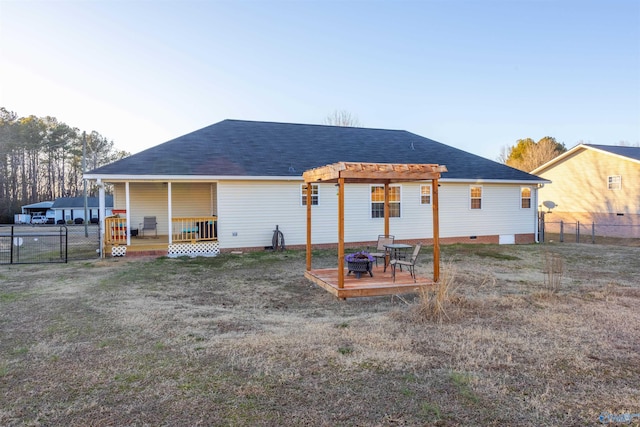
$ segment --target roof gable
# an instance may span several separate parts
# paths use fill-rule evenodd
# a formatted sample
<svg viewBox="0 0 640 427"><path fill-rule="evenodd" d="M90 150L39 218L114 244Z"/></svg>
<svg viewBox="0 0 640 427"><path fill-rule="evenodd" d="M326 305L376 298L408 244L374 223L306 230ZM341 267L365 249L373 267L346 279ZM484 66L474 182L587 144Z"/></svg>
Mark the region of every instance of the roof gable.
<svg viewBox="0 0 640 427"><path fill-rule="evenodd" d="M601 145L589 144L579 144L574 147L544 164L533 170L531 174L540 174L552 167L563 160L577 153L578 151L589 150L597 151L606 155L612 155L620 157L624 159L640 163L640 147L620 146Z"/></svg>
<svg viewBox="0 0 640 427"><path fill-rule="evenodd" d="M601 145L583 144L587 147L602 151L619 156L627 158L631 160L640 161L640 147L624 146L615 146Z"/></svg>
<svg viewBox="0 0 640 427"><path fill-rule="evenodd" d="M231 120L225 120L169 141L113 163L94 170L86 174L91 178L118 175L134 176L139 175L184 176L301 177L303 171L338 162L389 163L416 163L445 164L449 170L442 175L442 179L480 180L543 181L538 177L510 167L406 131L332 126Z"/></svg>

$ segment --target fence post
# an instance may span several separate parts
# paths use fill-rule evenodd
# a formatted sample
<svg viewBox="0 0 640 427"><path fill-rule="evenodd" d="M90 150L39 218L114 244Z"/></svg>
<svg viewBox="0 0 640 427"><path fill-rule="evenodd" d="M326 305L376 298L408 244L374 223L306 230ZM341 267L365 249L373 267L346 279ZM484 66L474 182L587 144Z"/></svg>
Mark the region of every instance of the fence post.
<svg viewBox="0 0 640 427"><path fill-rule="evenodd" d="M10 246L10 264L13 264L13 254L14 248L13 250L14 244L14 226L11 226L11 238L9 248Z"/></svg>
<svg viewBox="0 0 640 427"><path fill-rule="evenodd" d="M592 234L591 232L592 236L591 236L592 238L592 244L595 244L595 222L592 222Z"/></svg>
<svg viewBox="0 0 640 427"><path fill-rule="evenodd" d="M64 248L65 250L65 263L69 262L68 261L68 227L64 226L65 238Z"/></svg>
<svg viewBox="0 0 640 427"><path fill-rule="evenodd" d="M560 242L564 242L564 225L562 219L560 222Z"/></svg>
<svg viewBox="0 0 640 427"><path fill-rule="evenodd" d="M580 223L578 220L576 223L576 243L580 243Z"/></svg>

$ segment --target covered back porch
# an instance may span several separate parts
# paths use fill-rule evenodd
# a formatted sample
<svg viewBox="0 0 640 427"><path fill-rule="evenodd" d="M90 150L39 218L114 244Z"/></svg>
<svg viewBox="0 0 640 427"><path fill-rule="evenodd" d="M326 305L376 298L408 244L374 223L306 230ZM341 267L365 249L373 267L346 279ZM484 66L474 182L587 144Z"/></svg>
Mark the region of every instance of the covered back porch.
<svg viewBox="0 0 640 427"><path fill-rule="evenodd" d="M218 231L218 218L215 214L217 203L217 184L213 182L199 182L139 180L133 181L113 182L114 190L114 204L113 215L101 220L101 241L102 255L124 256L128 253L133 254L166 255L171 256L214 256L219 254ZM100 209L103 205L104 186L100 186Z"/></svg>

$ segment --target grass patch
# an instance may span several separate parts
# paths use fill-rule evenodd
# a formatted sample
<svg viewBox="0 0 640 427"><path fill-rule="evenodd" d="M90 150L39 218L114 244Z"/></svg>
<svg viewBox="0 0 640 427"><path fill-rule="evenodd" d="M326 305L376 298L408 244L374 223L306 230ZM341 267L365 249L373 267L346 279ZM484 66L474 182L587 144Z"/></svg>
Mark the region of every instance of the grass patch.
<svg viewBox="0 0 640 427"><path fill-rule="evenodd" d="M447 263L440 269L448 289L432 290L429 319L414 317L420 296L354 298L342 301L304 279L305 251L224 254L217 258L161 259L122 259L52 265L20 266L2 269L2 293L29 297L6 297L0 318L0 394L3 398L0 425L198 425L213 419L219 425L514 425L592 425L602 410L622 412L638 404L640 368L636 358L640 319L640 248L557 244L551 250L564 260L562 298L532 299L544 280L544 245L476 245L442 246ZM336 250L314 250L314 266L336 266ZM432 267L426 261L418 267L423 273Z"/></svg>
<svg viewBox="0 0 640 427"><path fill-rule="evenodd" d="M437 404L435 404L428 402L423 402L420 409L423 416L430 420L437 421L442 418L441 411Z"/></svg>
<svg viewBox="0 0 640 427"><path fill-rule="evenodd" d="M349 355L353 353L354 351L355 350L351 347L347 346L343 346L338 348L338 352L342 355Z"/></svg>
<svg viewBox="0 0 640 427"><path fill-rule="evenodd" d="M482 258L490 258L498 260L511 261L521 260L521 258L510 251L509 246L504 245L466 244L455 244L451 245L445 245L441 246L443 254L449 256L458 258L462 256L474 256Z"/></svg>
<svg viewBox="0 0 640 427"><path fill-rule="evenodd" d="M481 400L476 393L472 390L470 386L471 382L471 377L469 374L453 371L449 374L449 378L456 389L458 393L462 398L471 403L476 404Z"/></svg>
<svg viewBox="0 0 640 427"><path fill-rule="evenodd" d="M11 292L0 292L0 303L10 303L18 300L19 299L24 297L24 295L19 293Z"/></svg>

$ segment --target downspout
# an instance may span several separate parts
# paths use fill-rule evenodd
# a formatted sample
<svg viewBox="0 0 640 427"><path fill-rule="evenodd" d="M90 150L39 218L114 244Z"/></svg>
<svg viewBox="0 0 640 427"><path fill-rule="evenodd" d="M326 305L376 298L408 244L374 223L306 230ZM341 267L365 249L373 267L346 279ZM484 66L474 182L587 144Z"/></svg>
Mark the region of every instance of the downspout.
<svg viewBox="0 0 640 427"><path fill-rule="evenodd" d="M535 243L540 243L539 234L540 215L538 210L539 206L539 199L538 190L544 186L543 182L542 184L537 185L533 194L535 195L534 214L534 237Z"/></svg>

